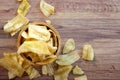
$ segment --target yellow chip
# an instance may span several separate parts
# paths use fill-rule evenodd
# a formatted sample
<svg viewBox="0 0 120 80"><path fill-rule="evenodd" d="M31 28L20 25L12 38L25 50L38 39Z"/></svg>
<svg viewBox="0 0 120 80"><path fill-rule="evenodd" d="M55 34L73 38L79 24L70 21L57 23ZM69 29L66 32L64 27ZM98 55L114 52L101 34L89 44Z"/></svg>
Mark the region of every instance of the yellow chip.
<svg viewBox="0 0 120 80"><path fill-rule="evenodd" d="M5 26L4 24L4 31L11 34L11 36L13 36L25 25L30 21L25 17L21 15L17 15L16 17L9 21L8 22Z"/></svg>
<svg viewBox="0 0 120 80"><path fill-rule="evenodd" d="M87 44L88 45L84 45L82 53L82 58L85 60L94 60L94 51L91 45Z"/></svg>
<svg viewBox="0 0 120 80"><path fill-rule="evenodd" d="M28 33L24 31L23 31L21 35L23 38L28 39L29 39Z"/></svg>
<svg viewBox="0 0 120 80"><path fill-rule="evenodd" d="M22 1L17 11L17 13L23 15L24 17L27 13L30 7L31 7L29 3L28 4L28 0L22 0Z"/></svg>
<svg viewBox="0 0 120 80"><path fill-rule="evenodd" d="M46 26L40 26L32 24L29 24L28 30L28 34L30 38L34 38L34 39L46 41L50 40L50 33L46 28Z"/></svg>
<svg viewBox="0 0 120 80"><path fill-rule="evenodd" d="M17 54L13 53L9 53L11 54L7 54L2 58L0 60L0 66L4 67L5 68L11 73L19 77L21 77L23 75L24 71L25 70L21 67L23 66L19 64L17 60Z"/></svg>
<svg viewBox="0 0 120 80"><path fill-rule="evenodd" d="M56 52L57 48L58 47L54 47L48 44L48 48L51 53L54 54Z"/></svg>
<svg viewBox="0 0 120 80"><path fill-rule="evenodd" d="M54 14L54 7L47 3L43 0L41 0L40 4L40 8L43 14L48 17L49 16L53 14Z"/></svg>
<svg viewBox="0 0 120 80"><path fill-rule="evenodd" d="M70 65L67 66L63 66L59 67L59 68L56 72L55 70L54 79L57 80L69 80L67 79L70 72L72 68L72 66Z"/></svg>
<svg viewBox="0 0 120 80"><path fill-rule="evenodd" d="M51 53L50 53L48 48L47 43L43 42L45 41L39 41L33 40L31 41L24 41L24 42L19 48L17 52L18 54L30 52L35 53L39 55L42 54L47 55L51 55Z"/></svg>
<svg viewBox="0 0 120 80"><path fill-rule="evenodd" d="M60 55L59 55L56 61L57 64L62 65L70 65L74 63L75 62L80 59L80 57L77 51L74 51L68 54Z"/></svg>
<svg viewBox="0 0 120 80"><path fill-rule="evenodd" d="M31 66L26 70L26 72L28 75L30 79L33 79L41 76L40 75L39 73L36 69Z"/></svg>
<svg viewBox="0 0 120 80"><path fill-rule="evenodd" d="M64 46L63 50L63 54L68 53L73 50L75 49L75 43L74 39L68 39Z"/></svg>
<svg viewBox="0 0 120 80"><path fill-rule="evenodd" d="M56 60L57 56L55 55L49 55L51 56L44 58L46 59L40 62L36 62L36 64L41 65L43 65L51 63Z"/></svg>
<svg viewBox="0 0 120 80"><path fill-rule="evenodd" d="M11 79L15 78L17 76L12 72L8 71L8 78Z"/></svg>
<svg viewBox="0 0 120 80"><path fill-rule="evenodd" d="M47 67L48 66L44 65L42 67L42 74L47 75L48 71L47 72Z"/></svg>
<svg viewBox="0 0 120 80"><path fill-rule="evenodd" d="M79 66L75 66L73 70L73 74L76 74L80 75L84 74L84 72Z"/></svg>

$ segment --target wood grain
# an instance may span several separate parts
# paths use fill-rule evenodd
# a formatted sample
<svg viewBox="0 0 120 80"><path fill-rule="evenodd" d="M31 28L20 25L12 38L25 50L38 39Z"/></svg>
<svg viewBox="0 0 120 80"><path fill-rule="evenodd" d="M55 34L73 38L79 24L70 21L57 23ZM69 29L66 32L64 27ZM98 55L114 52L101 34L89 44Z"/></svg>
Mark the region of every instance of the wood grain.
<svg viewBox="0 0 120 80"><path fill-rule="evenodd" d="M88 76L88 80L120 80L120 0L45 0L49 3L55 6L56 11L55 15L53 15L48 18L44 16L43 15L39 9L39 4L40 0L29 0L32 7L31 8L27 16L27 17L31 22L38 21L45 21L46 19L50 19L55 28L60 32L62 39L62 45L64 44L66 40L73 37L76 43L76 49L81 50L83 45L87 43L91 44L93 47L95 51L95 59L93 62L89 62L81 60L77 61L74 65L78 65L84 70L86 75ZM7 21L11 19L16 15L16 11L18 7L19 3L15 0L0 0L0 51L0 58L4 52L14 52L17 50L16 47L16 39L18 34L11 38L8 34L3 31L3 27ZM6 80L8 79L7 74L7 70L4 70L6 69L0 67L0 80ZM34 80L53 80L53 77L43 76L41 77ZM14 80L28 80L28 78L26 74L21 78L17 78ZM75 76L71 73L68 80L72 80Z"/></svg>

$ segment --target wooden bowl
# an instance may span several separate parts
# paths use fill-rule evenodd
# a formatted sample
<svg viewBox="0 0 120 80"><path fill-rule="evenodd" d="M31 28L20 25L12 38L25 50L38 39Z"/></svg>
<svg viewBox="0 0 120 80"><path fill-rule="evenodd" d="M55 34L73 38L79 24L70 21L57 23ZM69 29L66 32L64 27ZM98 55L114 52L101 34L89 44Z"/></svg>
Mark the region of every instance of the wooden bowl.
<svg viewBox="0 0 120 80"><path fill-rule="evenodd" d="M51 25L44 22L35 22L31 24L33 24L42 26L46 26L49 30L50 29L55 33L57 41L57 50L54 54L58 56L61 48L61 38L59 32ZM17 48L19 48L19 47L24 41L24 39L21 35L23 31L27 31L28 30L28 26L26 24L26 27L25 25L19 34L17 40ZM35 63L34 63L28 59L23 55L21 55L24 59L28 61L33 65L35 65Z"/></svg>

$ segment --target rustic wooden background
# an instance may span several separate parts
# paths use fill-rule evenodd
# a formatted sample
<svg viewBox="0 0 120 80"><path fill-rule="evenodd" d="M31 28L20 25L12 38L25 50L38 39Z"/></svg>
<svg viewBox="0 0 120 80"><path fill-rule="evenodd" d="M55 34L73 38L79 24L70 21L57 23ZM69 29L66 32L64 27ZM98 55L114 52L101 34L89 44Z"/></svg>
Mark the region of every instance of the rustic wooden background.
<svg viewBox="0 0 120 80"><path fill-rule="evenodd" d="M55 6L56 11L55 15L50 16L52 17L47 18L40 12L39 8L39 4L40 0L29 0L30 3L32 7L31 8L27 16L26 17L30 19L31 22L38 21L44 21L47 19L51 20L53 25L60 32L62 39L62 45L64 44L66 40L73 37L76 43L76 49L80 50L84 44L89 43L94 47L95 53L95 59L93 62L89 62L80 60L75 63L74 65L78 65L84 70L86 75L88 76L88 80L120 80L120 0L46 0L47 2ZM3 31L3 27L6 23L7 21L12 19L16 15L16 11L18 7L19 3L15 0L0 0L0 56L2 56L3 52L15 52L16 50L16 40L18 33L15 37L10 37L8 34ZM8 79L7 74L7 70L4 70L6 69L0 67L0 80L6 80ZM53 80L53 77L50 77L44 76L34 80ZM26 74L21 78L17 78L14 80L27 80L28 78ZM74 77L71 73L68 80L73 80Z"/></svg>

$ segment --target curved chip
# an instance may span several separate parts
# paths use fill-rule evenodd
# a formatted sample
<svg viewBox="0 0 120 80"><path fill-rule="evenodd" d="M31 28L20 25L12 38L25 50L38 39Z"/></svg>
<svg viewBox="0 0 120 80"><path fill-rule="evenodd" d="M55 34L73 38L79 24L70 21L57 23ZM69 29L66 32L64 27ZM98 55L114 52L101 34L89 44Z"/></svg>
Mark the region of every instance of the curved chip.
<svg viewBox="0 0 120 80"><path fill-rule="evenodd" d="M40 62L36 62L36 64L41 65L43 65L51 63L56 60L57 56L55 55L51 55L47 57L46 56L45 60L44 60Z"/></svg>
<svg viewBox="0 0 120 80"><path fill-rule="evenodd" d="M35 53L39 55L42 54L47 55L51 55L51 53L50 53L48 48L47 43L43 42L45 41L39 41L33 40L31 41L24 41L24 42L19 48L17 52L18 54L30 52Z"/></svg>
<svg viewBox="0 0 120 80"><path fill-rule="evenodd" d="M71 51L75 49L75 43L74 39L68 39L64 46L63 51L63 55L65 53L69 53Z"/></svg>
<svg viewBox="0 0 120 80"><path fill-rule="evenodd" d="M48 17L49 16L53 14L54 14L54 7L47 3L43 0L41 0L40 4L40 8L43 14Z"/></svg>
<svg viewBox="0 0 120 80"><path fill-rule="evenodd" d="M75 66L73 70L73 74L76 74L80 75L84 74L84 72L79 66Z"/></svg>
<svg viewBox="0 0 120 80"><path fill-rule="evenodd" d="M46 28L45 26L40 26L32 24L29 24L28 30L28 34L30 38L36 38L34 39L46 41L50 40L50 33Z"/></svg>
<svg viewBox="0 0 120 80"><path fill-rule="evenodd" d="M77 51L74 51L68 54L60 55L59 55L56 61L57 64L62 65L70 65L80 59L80 57Z"/></svg>
<svg viewBox="0 0 120 80"><path fill-rule="evenodd" d="M72 65L67 65L69 66L63 66L59 67L59 69L55 71L54 78L56 80L69 80L67 79L70 72L72 68Z"/></svg>
<svg viewBox="0 0 120 80"><path fill-rule="evenodd" d="M29 3L28 4L28 0L18 0L23 2L20 3L19 9L18 7L17 13L23 15L24 17L27 13L30 7L31 7Z"/></svg>
<svg viewBox="0 0 120 80"><path fill-rule="evenodd" d="M13 36L25 25L30 21L25 17L21 15L18 14L16 17L9 21L8 22L5 26L4 24L4 31L11 34L11 36Z"/></svg>
<svg viewBox="0 0 120 80"><path fill-rule="evenodd" d="M94 60L94 51L91 45L87 44L83 46L82 57L84 60Z"/></svg>

